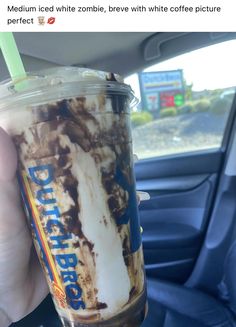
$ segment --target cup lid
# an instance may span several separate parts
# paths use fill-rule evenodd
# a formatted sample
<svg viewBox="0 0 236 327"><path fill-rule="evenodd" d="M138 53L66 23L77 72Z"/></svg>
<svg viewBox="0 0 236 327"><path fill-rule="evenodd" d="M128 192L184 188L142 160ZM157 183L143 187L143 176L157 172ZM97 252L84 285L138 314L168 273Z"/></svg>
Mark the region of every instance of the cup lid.
<svg viewBox="0 0 236 327"><path fill-rule="evenodd" d="M9 106L15 105L17 101L21 101L25 100L28 104L32 98L35 102L40 97L46 101L71 97L76 96L77 91L82 91L88 94L97 93L101 92L103 90L109 91L110 93L125 94L129 94L131 98L131 103L135 98L133 92L130 86L125 84L121 76L113 73L85 68L62 66L64 67L55 67L30 73L23 77L20 76L13 81L9 79L0 83L0 110L9 108Z"/></svg>

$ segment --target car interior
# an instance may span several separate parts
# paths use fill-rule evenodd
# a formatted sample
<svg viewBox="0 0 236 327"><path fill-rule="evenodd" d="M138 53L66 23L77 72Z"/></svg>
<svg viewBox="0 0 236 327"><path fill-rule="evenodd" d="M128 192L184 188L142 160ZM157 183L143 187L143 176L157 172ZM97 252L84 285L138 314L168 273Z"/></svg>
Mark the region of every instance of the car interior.
<svg viewBox="0 0 236 327"><path fill-rule="evenodd" d="M161 65L154 70L173 70L171 60L208 48L213 50L199 59L195 55L190 63L184 56L183 62L192 69L198 70L203 83L209 77L205 67L213 67L209 74L212 82L224 80L225 86L208 87L194 88L198 81L188 80L183 67L176 65L176 69L183 69L185 88L189 93L185 93L185 105L168 106L156 113L150 109L148 121L144 123L137 122L138 115L145 111L142 90L137 89L137 97L142 98L131 119L134 147L134 151L140 159L135 164L136 184L138 190L150 193L150 200L141 202L139 207L146 275L149 312L141 327L236 327L236 152L236 133L235 62L229 62L236 42L236 32L182 32L86 33L79 32L57 33L29 33L19 32L14 35L27 71L34 71L57 66L85 67L118 73L135 89L132 79L137 83L143 71L152 72L154 65ZM61 325L49 295L35 311L20 321L13 323L11 327L57 327ZM0 56L1 82L9 77L3 58ZM206 77L200 70L206 70ZM227 85L226 77L230 79Z"/></svg>

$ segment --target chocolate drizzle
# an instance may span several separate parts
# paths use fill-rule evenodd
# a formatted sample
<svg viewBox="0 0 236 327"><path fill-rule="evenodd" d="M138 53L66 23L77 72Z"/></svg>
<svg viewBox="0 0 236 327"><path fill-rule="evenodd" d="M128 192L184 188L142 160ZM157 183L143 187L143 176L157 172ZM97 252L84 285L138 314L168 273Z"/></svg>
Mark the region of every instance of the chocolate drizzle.
<svg viewBox="0 0 236 327"><path fill-rule="evenodd" d="M86 239L83 241L83 245L88 247L91 253L93 253L94 245L94 244L90 242Z"/></svg>
<svg viewBox="0 0 236 327"><path fill-rule="evenodd" d="M108 81L115 81L116 83L117 80L114 73L108 73L106 79Z"/></svg>
<svg viewBox="0 0 236 327"><path fill-rule="evenodd" d="M129 293L129 301L131 301L133 297L135 297L137 294L137 288L136 290L135 286L133 286Z"/></svg>
<svg viewBox="0 0 236 327"><path fill-rule="evenodd" d="M22 145L27 144L26 138L25 137L25 133L23 132L19 133L21 134L15 135L12 137L14 143L17 148L20 148Z"/></svg>
<svg viewBox="0 0 236 327"><path fill-rule="evenodd" d="M106 303L98 302L97 301L96 309L99 310L106 309L108 307Z"/></svg>

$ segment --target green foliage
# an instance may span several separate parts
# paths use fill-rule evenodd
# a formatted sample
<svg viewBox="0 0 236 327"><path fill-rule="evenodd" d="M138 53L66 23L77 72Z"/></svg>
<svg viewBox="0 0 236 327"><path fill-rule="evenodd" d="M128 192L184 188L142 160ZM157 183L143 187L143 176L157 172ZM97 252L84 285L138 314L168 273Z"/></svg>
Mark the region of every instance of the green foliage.
<svg viewBox="0 0 236 327"><path fill-rule="evenodd" d="M153 119L153 117L151 113L147 112L132 112L131 115L131 123L133 127L135 127L140 126L152 121Z"/></svg>
<svg viewBox="0 0 236 327"><path fill-rule="evenodd" d="M211 110L211 112L217 115L220 115L225 113L229 111L231 106L231 101L229 99L225 98L217 98L219 99L215 99L212 103Z"/></svg>
<svg viewBox="0 0 236 327"><path fill-rule="evenodd" d="M189 113L194 111L194 102L191 102L189 101L187 102L182 106L178 108L177 113L180 114L184 114Z"/></svg>
<svg viewBox="0 0 236 327"><path fill-rule="evenodd" d="M169 107L162 109L160 112L160 118L168 117L172 116L176 116L177 112L177 109L174 107Z"/></svg>
<svg viewBox="0 0 236 327"><path fill-rule="evenodd" d="M193 111L194 112L205 112L209 110L211 105L211 102L210 101L206 99L202 99L202 100L197 101L194 106Z"/></svg>
<svg viewBox="0 0 236 327"><path fill-rule="evenodd" d="M192 92L193 84L194 83L188 84L187 83L185 79L184 80L184 84L185 96L185 100L190 101L192 100L192 96L193 90Z"/></svg>
<svg viewBox="0 0 236 327"><path fill-rule="evenodd" d="M212 106L216 101L220 100L220 98L217 94L217 96L213 96L210 98L211 104Z"/></svg>
<svg viewBox="0 0 236 327"><path fill-rule="evenodd" d="M211 97L220 97L221 93L222 93L222 89L214 89L216 90L209 91Z"/></svg>

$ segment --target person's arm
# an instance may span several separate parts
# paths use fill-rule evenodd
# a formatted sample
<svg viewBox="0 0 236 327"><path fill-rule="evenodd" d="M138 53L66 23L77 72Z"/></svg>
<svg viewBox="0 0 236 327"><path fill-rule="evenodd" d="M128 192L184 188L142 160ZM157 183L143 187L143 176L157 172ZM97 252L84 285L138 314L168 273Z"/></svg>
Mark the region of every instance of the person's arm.
<svg viewBox="0 0 236 327"><path fill-rule="evenodd" d="M10 319L5 312L1 309L0 310L0 326L3 327L8 327L12 324L11 323Z"/></svg>

